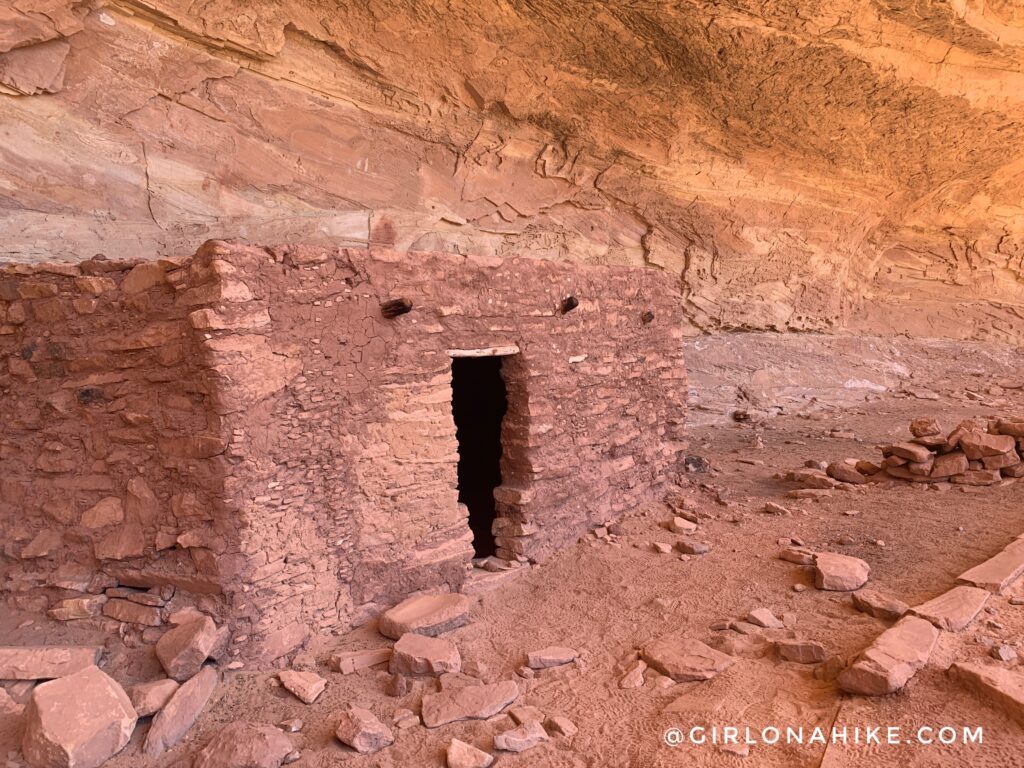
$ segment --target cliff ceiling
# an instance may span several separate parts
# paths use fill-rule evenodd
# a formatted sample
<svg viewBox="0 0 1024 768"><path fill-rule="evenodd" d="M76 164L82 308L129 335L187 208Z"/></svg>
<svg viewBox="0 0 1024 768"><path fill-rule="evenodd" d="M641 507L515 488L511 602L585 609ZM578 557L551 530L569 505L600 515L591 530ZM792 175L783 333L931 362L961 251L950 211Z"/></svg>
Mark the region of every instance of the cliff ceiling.
<svg viewBox="0 0 1024 768"><path fill-rule="evenodd" d="M240 236L256 242L308 240L576 260L654 265L680 277L693 330L754 329L895 334L1018 341L1024 334L1024 3L1017 0L713 0L691 2L540 0L5 0L0 11L0 259L31 261L109 256L149 258L192 251L206 238Z"/></svg>

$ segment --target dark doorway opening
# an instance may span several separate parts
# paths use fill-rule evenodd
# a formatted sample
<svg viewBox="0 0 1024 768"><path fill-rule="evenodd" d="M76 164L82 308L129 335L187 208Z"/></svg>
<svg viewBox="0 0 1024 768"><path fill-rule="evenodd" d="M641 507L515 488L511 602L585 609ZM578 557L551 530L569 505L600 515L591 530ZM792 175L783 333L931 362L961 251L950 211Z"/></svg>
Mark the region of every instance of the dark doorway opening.
<svg viewBox="0 0 1024 768"><path fill-rule="evenodd" d="M494 489L502 483L500 461L502 453L501 432L502 420L507 409L507 392L501 373L502 357L497 356L476 358L453 358L453 413L458 444L458 499L469 509L469 525L474 534L473 543L476 557L494 556L496 550L492 526L496 513Z"/></svg>

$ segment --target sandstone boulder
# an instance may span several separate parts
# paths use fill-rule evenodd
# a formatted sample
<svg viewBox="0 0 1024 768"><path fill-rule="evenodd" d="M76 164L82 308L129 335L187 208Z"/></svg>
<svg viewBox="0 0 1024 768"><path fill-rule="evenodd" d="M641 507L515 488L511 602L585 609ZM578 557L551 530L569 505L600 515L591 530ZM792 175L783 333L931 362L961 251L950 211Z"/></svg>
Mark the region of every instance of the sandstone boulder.
<svg viewBox="0 0 1024 768"><path fill-rule="evenodd" d="M350 707L341 714L336 730L336 735L339 740L362 754L374 753L388 746L394 742L394 736L390 728L383 723L369 710L358 707Z"/></svg>
<svg viewBox="0 0 1024 768"><path fill-rule="evenodd" d="M234 722L221 729L196 756L192 764L192 768L279 768L293 749L290 739L278 728L269 725L245 722Z"/></svg>
<svg viewBox="0 0 1024 768"><path fill-rule="evenodd" d="M819 589L833 591L853 591L863 586L869 578L870 566L863 560L850 556L833 553L822 552L815 555L815 586Z"/></svg>
<svg viewBox="0 0 1024 768"><path fill-rule="evenodd" d="M425 635L435 636L464 625L469 621L470 600L463 595L452 593L414 596L403 601L380 616L378 630L386 637L397 640L407 633L412 632Z"/></svg>
<svg viewBox="0 0 1024 768"><path fill-rule="evenodd" d="M119 684L94 665L72 674L35 687L26 710L22 750L26 761L35 768L97 768L122 749L129 741L138 717L128 697Z"/></svg>
<svg viewBox="0 0 1024 768"><path fill-rule="evenodd" d="M840 482L852 484L863 484L867 482L866 478L854 466L841 462L834 462L828 465L826 472L828 476Z"/></svg>
<svg viewBox="0 0 1024 768"><path fill-rule="evenodd" d="M184 682L199 672L202 665L214 650L218 640L218 632L214 621L207 616L203 617L178 626L166 632L156 644L156 655L168 676L180 682Z"/></svg>

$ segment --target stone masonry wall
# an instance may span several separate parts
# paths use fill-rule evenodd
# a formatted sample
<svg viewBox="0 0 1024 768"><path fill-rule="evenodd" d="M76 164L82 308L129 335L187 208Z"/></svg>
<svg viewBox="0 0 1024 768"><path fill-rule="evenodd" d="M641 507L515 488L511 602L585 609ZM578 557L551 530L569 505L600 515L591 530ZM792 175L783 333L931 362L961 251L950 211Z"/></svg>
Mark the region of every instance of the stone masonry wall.
<svg viewBox="0 0 1024 768"><path fill-rule="evenodd" d="M4 470L0 483L0 531L4 544L0 568L1 589L15 606L44 609L63 599L97 594L87 613L119 619L140 618L151 626L162 621L153 608L118 600L104 604L103 589L120 587L178 588L205 602L207 609L222 613L221 592L236 565L237 533L217 512L224 472L213 458L223 451L218 415L212 411L208 381L196 358L194 335L173 284L187 259L132 264L95 259L76 265L11 266L0 271L0 449Z"/></svg>
<svg viewBox="0 0 1024 768"><path fill-rule="evenodd" d="M680 464L686 388L679 298L660 273L619 267L582 267L556 262L291 246L265 248L211 240L193 258L134 265L94 260L75 267L9 267L0 276L0 347L4 460L0 528L7 542L2 563L5 592L40 608L111 587L173 587L229 623L233 653L266 660L282 656L318 630L348 628L417 589L460 589L473 551L465 509L457 501L457 445L451 407L451 351L506 346L518 348L501 366L510 404L503 427L502 482L494 531L500 556L539 562L591 529L657 496ZM381 302L401 297L412 301L413 310L392 320L381 316ZM580 304L566 314L561 303L570 295Z"/></svg>
<svg viewBox="0 0 1024 768"><path fill-rule="evenodd" d="M218 263L253 296L251 301L211 306L192 322L210 337L202 342L222 413L231 415L230 465L225 483L227 506L247 528L242 547L252 566L251 591L237 617L252 617L240 631L258 640L262 656L300 642L305 632L357 622L408 593L425 588L459 588L473 551L465 510L456 501L457 444L451 410L451 350L515 345L521 350L502 364L510 403L503 430L503 478L496 531L500 555L540 561L594 527L655 496L680 457L686 387L678 300L662 275L645 269L583 267L525 259L475 259L452 255L287 246L266 249L212 241L199 253L193 271ZM412 301L413 311L389 321L381 315L380 302L401 297ZM563 315L561 301L573 294L580 306Z"/></svg>

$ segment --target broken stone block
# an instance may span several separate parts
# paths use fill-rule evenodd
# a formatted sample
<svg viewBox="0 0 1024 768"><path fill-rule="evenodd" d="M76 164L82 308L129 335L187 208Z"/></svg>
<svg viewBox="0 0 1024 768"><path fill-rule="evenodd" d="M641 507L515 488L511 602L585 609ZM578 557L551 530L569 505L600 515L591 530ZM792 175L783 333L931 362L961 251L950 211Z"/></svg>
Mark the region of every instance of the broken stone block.
<svg viewBox="0 0 1024 768"><path fill-rule="evenodd" d="M970 586L957 586L943 594L910 610L911 614L928 620L938 628L950 631L960 631L971 623L984 606L990 594L987 590Z"/></svg>
<svg viewBox="0 0 1024 768"><path fill-rule="evenodd" d="M370 710L353 706L342 712L335 733L338 739L361 754L368 754L376 752L394 743L394 735L390 728L380 721Z"/></svg>
<svg viewBox="0 0 1024 768"><path fill-rule="evenodd" d="M994 658L1000 661L1009 662L1015 660L1017 657L1017 653L1013 647L1004 643L993 646L990 650L990 655Z"/></svg>
<svg viewBox="0 0 1024 768"><path fill-rule="evenodd" d="M157 757L180 741L192 726L210 699L219 681L217 670L210 665L202 669L178 688L160 711L155 715L143 746L143 752L150 758Z"/></svg>
<svg viewBox="0 0 1024 768"><path fill-rule="evenodd" d="M549 739L547 733L539 721L529 721L514 729L497 734L494 738L495 747L501 750L513 752L522 752L532 748Z"/></svg>
<svg viewBox="0 0 1024 768"><path fill-rule="evenodd" d="M697 640L678 635L669 635L658 639L643 649L642 657L652 668L678 682L706 680L710 679L731 666L735 660L731 657L712 648Z"/></svg>
<svg viewBox="0 0 1024 768"><path fill-rule="evenodd" d="M977 469L971 469L961 474L952 476L950 479L953 483L962 485L977 486L995 485L1000 481L1002 476L1000 470L988 470L979 468Z"/></svg>
<svg viewBox="0 0 1024 768"><path fill-rule="evenodd" d="M530 668L536 670L544 669L564 665L573 661L577 658L578 653L575 649L559 646L550 646L540 650L529 652L527 656L527 663Z"/></svg>
<svg viewBox="0 0 1024 768"><path fill-rule="evenodd" d="M814 565L815 552L804 547L789 547L779 552L778 558L793 563L801 565Z"/></svg>
<svg viewBox="0 0 1024 768"><path fill-rule="evenodd" d="M290 739L279 729L269 725L237 721L222 728L194 758L191 768L279 768L293 749Z"/></svg>
<svg viewBox="0 0 1024 768"><path fill-rule="evenodd" d="M578 728L569 718L562 716L554 716L547 718L544 724L545 729L552 735L567 738L572 738L578 732Z"/></svg>
<svg viewBox="0 0 1024 768"><path fill-rule="evenodd" d="M431 674L438 675L447 672L458 672L461 668L461 658L458 648L449 640L411 633L407 633L396 642L389 665L389 672L408 675Z"/></svg>
<svg viewBox="0 0 1024 768"><path fill-rule="evenodd" d="M999 594L1024 573L1024 538L1018 538L1006 546L1003 550L993 557L961 574L957 579L957 583L975 586Z"/></svg>
<svg viewBox="0 0 1024 768"><path fill-rule="evenodd" d="M389 662L393 652L391 648L376 649L359 651L339 651L331 654L328 663L329 669L347 675L366 668Z"/></svg>
<svg viewBox="0 0 1024 768"><path fill-rule="evenodd" d="M764 504L761 511L767 514L771 514L781 516L789 516L792 514L789 509L774 502L769 501Z"/></svg>
<svg viewBox="0 0 1024 768"><path fill-rule="evenodd" d="M813 641L791 640L780 640L775 643L781 657L785 660L803 664L814 664L824 662L827 658L827 653L822 645Z"/></svg>
<svg viewBox="0 0 1024 768"><path fill-rule="evenodd" d="M826 470L827 475L840 482L852 484L863 484L867 482L864 476L852 466L841 462L834 462L829 464Z"/></svg>
<svg viewBox="0 0 1024 768"><path fill-rule="evenodd" d="M507 713L512 720L517 725L521 725L529 721L544 722L544 713L534 706L522 705L518 705L508 708Z"/></svg>
<svg viewBox="0 0 1024 768"><path fill-rule="evenodd" d="M926 620L912 616L905 616L896 624L884 632L858 656L854 663L838 676L838 685L847 692L865 695L885 695L900 689L926 664L939 635L939 630Z"/></svg>
<svg viewBox="0 0 1024 768"><path fill-rule="evenodd" d="M852 591L860 588L869 580L870 566L864 561L855 557L833 553L821 552L815 555L815 585L818 589L833 591Z"/></svg>
<svg viewBox="0 0 1024 768"><path fill-rule="evenodd" d="M470 685L452 690L444 690L436 694L428 694L423 697L421 714L425 726L432 728L461 720L474 719L488 719L504 709L518 698L519 690L517 684L511 680L492 684Z"/></svg>
<svg viewBox="0 0 1024 768"><path fill-rule="evenodd" d="M397 640L409 632L434 636L465 625L469 620L470 599L463 595L451 593L450 594L418 595L407 599L380 615L378 630L386 637Z"/></svg>
<svg viewBox="0 0 1024 768"><path fill-rule="evenodd" d="M936 419L925 417L912 420L910 427L911 434L915 437L923 437L942 434L942 430Z"/></svg>
<svg viewBox="0 0 1024 768"><path fill-rule="evenodd" d="M688 555L701 555L705 554L711 550L711 546L709 543L690 540L685 540L676 543L675 548L678 552Z"/></svg>
<svg viewBox="0 0 1024 768"><path fill-rule="evenodd" d="M44 680L66 677L98 664L102 651L101 647L53 646L36 646L34 647L0 647L0 680Z"/></svg>
<svg viewBox="0 0 1024 768"><path fill-rule="evenodd" d="M310 671L284 670L277 674L282 686L306 704L312 704L326 688L327 681L316 673Z"/></svg>
<svg viewBox="0 0 1024 768"><path fill-rule="evenodd" d="M989 666L974 662L956 662L949 668L949 673L967 688L1002 711L1020 725L1024 727L1024 675L1016 669L996 666Z"/></svg>
<svg viewBox="0 0 1024 768"><path fill-rule="evenodd" d="M969 468L969 463L966 455L959 451L955 451L950 453L936 456L934 460L930 474L932 478L945 478L965 473Z"/></svg>
<svg viewBox="0 0 1024 768"><path fill-rule="evenodd" d="M446 751L446 760L448 768L488 768L494 761L493 756L471 745L457 739L452 739Z"/></svg>
<svg viewBox="0 0 1024 768"><path fill-rule="evenodd" d="M653 551L660 554L669 554L672 550L672 545L668 543L662 542L653 542L651 545L652 552Z"/></svg>
<svg viewBox="0 0 1024 768"><path fill-rule="evenodd" d="M168 676L180 682L187 680L198 672L217 644L218 638L217 628L213 620L206 615L201 618L168 630L159 640L156 645L156 655Z"/></svg>
<svg viewBox="0 0 1024 768"><path fill-rule="evenodd" d="M128 697L119 684L94 665L64 677L41 684L35 688L26 710L22 750L26 760L36 768L97 768L122 749L129 741L138 717Z"/></svg>
<svg viewBox="0 0 1024 768"><path fill-rule="evenodd" d="M909 606L901 601L873 590L863 589L852 593L853 606L858 610L879 619L896 620L900 618L909 610Z"/></svg>
<svg viewBox="0 0 1024 768"><path fill-rule="evenodd" d="M619 687L625 689L642 687L644 683L644 673L647 668L647 664L642 660L636 660L619 681Z"/></svg>
<svg viewBox="0 0 1024 768"><path fill-rule="evenodd" d="M959 439L959 446L970 460L980 460L988 456L994 456L1012 451L1016 448L1016 441L1012 436L992 434L980 431L973 431L965 434Z"/></svg>
<svg viewBox="0 0 1024 768"><path fill-rule="evenodd" d="M689 534L695 532L697 529L697 525L693 522L684 518L676 516L668 523L668 530L674 533L681 534Z"/></svg>
<svg viewBox="0 0 1024 768"><path fill-rule="evenodd" d="M779 629L783 628L783 624L773 613L770 609L764 608L759 608L750 612L747 617L748 621L756 626L764 628Z"/></svg>
<svg viewBox="0 0 1024 768"><path fill-rule="evenodd" d="M931 458L932 454L927 447L915 443L907 442L903 442L894 444L883 449L883 454L887 455L891 454L914 462L926 462Z"/></svg>
<svg viewBox="0 0 1024 768"><path fill-rule="evenodd" d="M145 717L153 715L163 708L180 686L175 680L167 678L153 681L136 685L129 689L127 693L134 708L139 717Z"/></svg>

